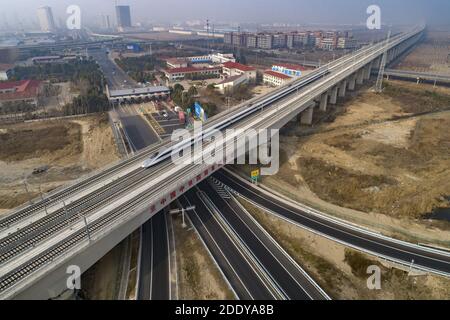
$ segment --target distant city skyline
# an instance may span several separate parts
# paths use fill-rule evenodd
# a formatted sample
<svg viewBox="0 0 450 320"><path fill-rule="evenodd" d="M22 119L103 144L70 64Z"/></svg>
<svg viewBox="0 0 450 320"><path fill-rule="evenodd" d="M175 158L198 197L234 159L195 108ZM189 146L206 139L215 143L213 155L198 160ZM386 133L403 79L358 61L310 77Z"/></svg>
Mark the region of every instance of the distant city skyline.
<svg viewBox="0 0 450 320"><path fill-rule="evenodd" d="M280 0L275 3L268 0L229 0L224 6L222 2L215 0L195 0L191 1L177 0L154 0L150 2L143 0L116 1L119 5L130 5L133 24L140 22L152 23L172 23L190 20L204 20L241 23L249 22L260 23L321 24L363 24L367 17L366 8L375 2L371 0ZM49 0L3 0L1 5L3 22L11 26L19 24L26 25L33 24L37 26L38 19L36 14L38 7L49 6L53 9L54 20L58 22L66 17L66 9L69 5L76 4L81 7L83 22L88 25L98 22L99 16L108 14L112 19L111 23L117 24L114 0ZM449 24L448 19L450 15L450 0L377 0L382 12L382 23L387 24L413 24L424 20L429 24Z"/></svg>
<svg viewBox="0 0 450 320"><path fill-rule="evenodd" d="M56 27L53 14L51 8L47 6L44 6L37 9L37 14L41 30L42 31L47 32L51 31L55 31Z"/></svg>

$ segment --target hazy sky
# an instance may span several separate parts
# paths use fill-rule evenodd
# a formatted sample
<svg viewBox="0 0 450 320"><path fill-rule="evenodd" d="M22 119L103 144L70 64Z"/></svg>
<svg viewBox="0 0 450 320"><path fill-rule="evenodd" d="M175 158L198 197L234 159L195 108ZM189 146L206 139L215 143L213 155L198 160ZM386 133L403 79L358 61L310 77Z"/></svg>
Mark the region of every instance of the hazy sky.
<svg viewBox="0 0 450 320"><path fill-rule="evenodd" d="M355 24L364 22L367 18L366 9L370 4L377 4L382 8L382 22L388 24L395 23L416 23L425 19L430 24L450 24L450 0L120 0L119 4L131 5L132 17L134 21L182 21L196 19L216 21L255 22L318 23L343 24ZM79 5L82 10L82 17L87 20L104 13L114 16L114 8L115 0L0 0L0 20L5 19L12 23L18 19L25 21L36 20L36 9L41 6L48 5L52 7L57 20L64 17L67 6L73 4Z"/></svg>

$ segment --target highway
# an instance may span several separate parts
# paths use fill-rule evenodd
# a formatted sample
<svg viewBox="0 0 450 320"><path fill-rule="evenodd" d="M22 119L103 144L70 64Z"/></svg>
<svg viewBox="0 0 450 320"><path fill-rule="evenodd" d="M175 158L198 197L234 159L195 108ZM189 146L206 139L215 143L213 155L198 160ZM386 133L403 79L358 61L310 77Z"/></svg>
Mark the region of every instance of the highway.
<svg viewBox="0 0 450 320"><path fill-rule="evenodd" d="M156 143L161 142L156 132L150 127L148 123L137 111L134 106L125 105L121 105L115 108L122 124L122 128L124 129L126 136L135 151L143 150L147 147Z"/></svg>
<svg viewBox="0 0 450 320"><path fill-rule="evenodd" d="M394 78L405 79L415 81L425 81L429 83L442 84L446 84L446 85L450 84L450 75L438 74L420 72L405 70L390 69L386 69L384 75Z"/></svg>
<svg viewBox="0 0 450 320"><path fill-rule="evenodd" d="M120 68L110 59L112 59L108 53L105 49L97 49L88 51L89 55L97 62L101 69L107 81L110 90L116 90L132 88L137 86L136 82L132 79Z"/></svg>
<svg viewBox="0 0 450 320"><path fill-rule="evenodd" d="M138 281L138 289L137 300L169 300L171 296L169 276L170 268L169 258L168 236L166 216L166 212L161 211L142 226L142 231L140 255L140 269Z"/></svg>
<svg viewBox="0 0 450 320"><path fill-rule="evenodd" d="M214 218L209 209L200 198L196 190L191 190L187 193L178 199L184 208L195 206L195 210L188 212L189 219L192 223L211 254L214 258L225 277L228 281L239 299L244 300L274 300L278 297L271 291L269 285L264 282L263 277L259 275L258 269L247 256L237 243L232 241L232 237L228 234L223 226Z"/></svg>
<svg viewBox="0 0 450 320"><path fill-rule="evenodd" d="M141 169L142 160L154 153L157 148L151 147L116 165L111 166L106 173L100 172L73 184L68 189L61 189L45 196L44 201L36 201L33 205L24 207L0 219L0 248L2 239L18 233L30 225L41 223L40 230L50 229L57 219L62 224L72 216L78 218L60 228L47 233L44 238L39 237L40 232L26 235L4 252L12 252L23 243L29 243L15 257L0 265L0 297L10 297L26 288L32 275L42 275L52 269L56 261L63 261L71 253L90 248L92 242L87 240L107 235L146 210L152 205L158 211L168 204L174 189L184 183L183 190L188 190L186 179L207 175L215 171L217 167L207 169L207 165L177 165L167 159L147 170ZM264 96L252 99L210 119L204 127L204 131L217 126L221 130L227 128L254 129L270 127L274 122L291 116L292 111L302 106L306 107L309 101L318 96L380 55L386 49L382 43L365 48L314 71L310 74ZM416 32L392 39L390 46L395 46ZM108 200L97 207L95 199L100 190ZM84 206L82 210L74 206L79 199ZM176 143L165 140L162 145L170 147ZM209 150L205 149L198 156L207 156ZM177 194L178 188L175 192L176 197L183 193ZM124 186L130 187L124 192ZM133 180L126 175L133 175ZM65 212L72 212L66 217ZM84 217L79 218L81 211ZM235 135L228 138L235 139ZM323 76L324 71L329 73Z"/></svg>
<svg viewBox="0 0 450 320"><path fill-rule="evenodd" d="M261 269L273 289L282 299L299 300L317 300L330 299L327 295L285 251L281 247L245 210L236 200L233 195L231 195L220 185L215 183L215 179L209 179L199 185L200 195L211 209L215 218L222 221L233 237L238 239L248 251L250 256Z"/></svg>
<svg viewBox="0 0 450 320"><path fill-rule="evenodd" d="M450 253L444 251L432 249L386 237L362 228L357 227L326 215L326 214L313 209L287 202L272 193L253 186L248 182L233 175L229 171L222 170L214 175L214 177L246 199L259 207L280 217L281 218L328 238L348 246L408 267L445 276L450 276Z"/></svg>
<svg viewBox="0 0 450 320"><path fill-rule="evenodd" d="M137 279L137 300L170 300L170 277L167 224L166 223L164 212L160 212L143 225L141 229L141 243L139 261L139 279ZM134 106L124 105L120 105L115 108L120 119L126 138L135 153L161 141L157 134L142 117ZM124 71L113 62L105 50L95 50L92 55L101 68L111 90L136 87L138 85Z"/></svg>

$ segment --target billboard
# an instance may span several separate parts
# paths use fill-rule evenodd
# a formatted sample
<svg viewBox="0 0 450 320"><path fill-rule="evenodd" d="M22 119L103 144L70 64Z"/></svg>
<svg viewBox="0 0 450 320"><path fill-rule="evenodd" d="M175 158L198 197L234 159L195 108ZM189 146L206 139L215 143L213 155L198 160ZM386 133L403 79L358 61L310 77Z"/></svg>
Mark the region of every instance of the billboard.
<svg viewBox="0 0 450 320"><path fill-rule="evenodd" d="M204 122L207 120L207 116L204 110L201 105L197 102L195 102L194 107L194 114L196 118Z"/></svg>
<svg viewBox="0 0 450 320"><path fill-rule="evenodd" d="M139 44L135 43L131 44L129 44L126 46L127 50L136 52L140 52L142 50Z"/></svg>

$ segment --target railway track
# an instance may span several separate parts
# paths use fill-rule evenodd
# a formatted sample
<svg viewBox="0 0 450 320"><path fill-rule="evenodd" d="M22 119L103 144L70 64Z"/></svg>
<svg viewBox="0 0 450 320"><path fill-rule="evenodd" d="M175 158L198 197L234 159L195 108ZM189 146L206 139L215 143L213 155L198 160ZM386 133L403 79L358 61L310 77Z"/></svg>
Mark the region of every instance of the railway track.
<svg viewBox="0 0 450 320"><path fill-rule="evenodd" d="M172 143L167 139L161 144L145 149L130 159L121 162L99 173L86 177L81 181L56 192L52 193L47 197L36 203L21 209L6 216L0 220L0 230L7 228L36 213L45 209L49 206L59 202L71 195L83 189L93 185L117 173L117 172L142 161L149 156L153 154L163 147L167 146ZM264 96L254 98L227 111L213 118L206 124L204 130L214 125L229 114L237 112L268 98ZM288 88L281 87L271 92L271 95L276 96L286 91L291 95L295 90L295 86L314 74L312 73L306 77L295 81L290 84ZM355 59L359 56L365 54L365 49L363 48L353 54L350 58L345 56L330 63L324 66L332 69L347 59ZM315 71L319 72L319 69ZM381 44L376 45L380 46Z"/></svg>
<svg viewBox="0 0 450 320"><path fill-rule="evenodd" d="M88 206L91 202L98 201L98 192L93 192L96 196L85 196L80 199L79 206L75 207L75 200L72 205L74 220L70 220L73 225L67 224L68 220L65 216L49 215L49 220L39 220L43 225L35 225L36 229L24 227L24 233L19 239L15 238L5 246L5 253L12 251L26 238L30 241L38 241L28 243L27 248L34 248L36 252L29 257L24 255L18 256L23 251L13 253L13 257L19 257L12 263L12 256L6 257L10 264L0 265L2 272L0 276L0 296L6 290L39 269L63 255L76 245L85 240L88 236L107 229L108 225L120 218L124 220L123 216L132 215L134 210L138 208L143 209L151 198L156 196L178 182L181 177L192 174L198 174L198 165L189 165L171 176L164 180L160 179L158 183L151 185L137 195L107 212L96 213L97 207ZM249 108L257 101L262 101L261 105L249 119L240 118L239 127L252 126L259 112L280 113L286 113L298 102L296 98L292 99L292 95L295 95L300 86L294 86L298 82L294 82L282 90L272 92L273 96L268 97L260 97L229 111L236 112L242 108ZM125 175L108 184L103 204L107 203L112 207L114 203L111 199L132 189L136 181ZM161 145L151 148L118 166L109 167L109 174L116 171L118 167L130 165L130 161L142 161L150 152L154 152L159 149ZM61 191L60 195L56 193L47 198L47 201L52 201L59 196L63 198L62 194L73 193L77 186L81 187L84 182L87 186L93 182L86 180ZM81 212L85 214L92 213L93 220L86 229L82 221L76 221L77 213ZM302 99L306 101L311 99L312 95L316 97L322 88L321 83L310 88L311 93L306 94ZM35 248L35 244L47 239L59 231L54 240L50 238L46 243L47 247ZM226 113L213 120L205 128L212 126L218 122L222 123ZM161 164L161 170L171 169L172 163L164 160ZM367 54L363 51L340 61L344 63L356 58L361 54ZM150 169L141 182L158 172ZM43 239L39 237L45 227L51 229L49 234L44 235ZM100 180L109 175L104 172L95 176ZM333 63L326 68L339 68L338 64ZM238 123L230 122L229 127L235 127ZM19 230L9 235L20 236ZM279 111L277 105L280 101L283 107ZM67 214L65 210L58 210L59 214ZM270 103L271 111L264 110ZM15 215L11 214L4 219L0 223ZM131 175L140 169L130 171ZM27 213L25 208L25 217L33 213ZM272 121L269 117L263 122ZM44 200L39 207L43 208ZM136 173L136 180L140 174ZM111 191L122 188L116 192Z"/></svg>
<svg viewBox="0 0 450 320"><path fill-rule="evenodd" d="M93 176L85 178L84 180L76 184L70 186L54 194L53 194L34 204L25 208L21 209L6 216L2 219L0 219L0 230L7 228L36 213L46 208L59 202L78 191L93 185L116 174L121 170L134 165L143 161L145 158L154 153L162 146L158 145L146 150L132 158L117 165L109 168ZM126 175L120 178L126 178Z"/></svg>
<svg viewBox="0 0 450 320"><path fill-rule="evenodd" d="M79 227L79 229L59 243L52 246L25 263L5 274L0 276L0 294L32 273L52 262L58 257L64 254L71 248L83 241L88 239L88 235L85 227ZM158 188L156 190L152 189L144 191L136 196L128 202L120 205L116 208L105 215L88 224L89 234L91 238L99 231L104 229L107 224L111 223L125 215L142 206L142 199L149 199L159 193ZM178 177L174 176L162 182L160 188L166 187L178 181ZM190 165L186 170L189 171L195 171L198 167L194 165ZM163 166L161 170L165 169Z"/></svg>
<svg viewBox="0 0 450 320"><path fill-rule="evenodd" d="M67 208L58 210L50 215L45 217L10 235L0 241L0 265L15 257L28 249L32 248L52 235L61 230L69 227L79 219L80 214L87 215L107 204L114 198L122 195L145 182L150 176L166 169L167 165L157 167L152 170L138 170L132 174L126 179L117 184L110 186L105 186L99 193L91 194L87 197L70 204Z"/></svg>

